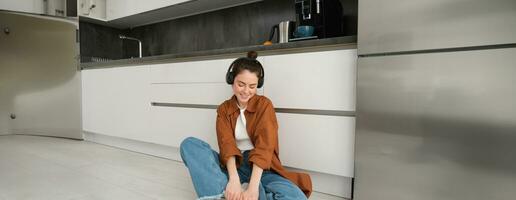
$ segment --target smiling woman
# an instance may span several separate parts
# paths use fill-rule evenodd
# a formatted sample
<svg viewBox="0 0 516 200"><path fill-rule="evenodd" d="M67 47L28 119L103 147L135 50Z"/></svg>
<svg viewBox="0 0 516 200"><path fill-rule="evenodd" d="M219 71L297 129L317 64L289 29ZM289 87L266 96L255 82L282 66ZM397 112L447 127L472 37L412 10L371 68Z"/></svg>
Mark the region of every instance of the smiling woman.
<svg viewBox="0 0 516 200"><path fill-rule="evenodd" d="M209 144L197 138L189 137L182 142L180 149L182 158L189 171L199 199L214 199L223 197L230 200L242 199L247 200L265 200L269 199L286 200L292 199L299 200L305 199L310 196L312 189L311 179L307 174L290 172L284 169L279 159L278 134L278 126L275 112L271 101L265 96L256 95L257 88L261 88L264 83L264 69L260 62L256 60L258 54L252 50L246 57L239 58L232 62L226 74L226 82L232 86L234 95L219 106L217 110L216 130L219 149L220 154L211 148Z"/></svg>
<svg viewBox="0 0 516 200"><path fill-rule="evenodd" d="M256 94L257 88L262 88L264 81L264 73L263 66L256 60L257 56L257 52L252 51L248 53L247 57L240 58L235 60L230 66L226 75L226 82L232 86L233 92L238 100L239 107L246 108L248 100Z"/></svg>

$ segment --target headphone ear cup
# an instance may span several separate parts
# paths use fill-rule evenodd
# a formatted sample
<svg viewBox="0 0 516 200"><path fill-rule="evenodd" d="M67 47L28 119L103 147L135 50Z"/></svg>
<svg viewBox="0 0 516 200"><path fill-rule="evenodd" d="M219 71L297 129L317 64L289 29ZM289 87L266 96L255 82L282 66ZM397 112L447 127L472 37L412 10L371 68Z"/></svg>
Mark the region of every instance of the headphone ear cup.
<svg viewBox="0 0 516 200"><path fill-rule="evenodd" d="M263 65L262 67L260 63L261 73L261 75L258 81L258 86L256 87L261 88L263 86L264 82L265 73L264 70Z"/></svg>
<svg viewBox="0 0 516 200"><path fill-rule="evenodd" d="M228 84L232 85L234 81L234 77L232 72L228 71L226 75L226 80L227 84Z"/></svg>
<svg viewBox="0 0 516 200"><path fill-rule="evenodd" d="M260 88L263 86L264 82L264 78L262 77L260 77L258 81L258 83L257 87Z"/></svg>

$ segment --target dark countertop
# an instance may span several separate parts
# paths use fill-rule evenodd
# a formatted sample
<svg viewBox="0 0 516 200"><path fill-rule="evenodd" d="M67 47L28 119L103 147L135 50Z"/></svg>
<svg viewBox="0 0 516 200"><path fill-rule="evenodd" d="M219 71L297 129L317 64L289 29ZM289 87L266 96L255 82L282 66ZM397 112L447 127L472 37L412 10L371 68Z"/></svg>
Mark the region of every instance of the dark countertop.
<svg viewBox="0 0 516 200"><path fill-rule="evenodd" d="M340 37L321 39L300 41L285 43L275 43L269 46L259 45L240 47L221 49L210 50L189 52L146 57L116 60L101 62L95 62L81 63L81 69L103 68L127 66L132 66L136 65L164 63L179 62L216 59L223 58L240 57L245 56L245 53L249 51L257 51L259 56L284 54L302 52L319 51L348 48L356 48L357 36L345 36Z"/></svg>

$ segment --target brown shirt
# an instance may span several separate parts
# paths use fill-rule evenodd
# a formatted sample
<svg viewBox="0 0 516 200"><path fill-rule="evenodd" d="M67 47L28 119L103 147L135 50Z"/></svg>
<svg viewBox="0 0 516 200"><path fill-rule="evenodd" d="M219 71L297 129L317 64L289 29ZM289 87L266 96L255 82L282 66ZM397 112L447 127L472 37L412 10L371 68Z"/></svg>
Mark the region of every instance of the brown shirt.
<svg viewBox="0 0 516 200"><path fill-rule="evenodd" d="M309 197L312 191L312 185L311 180L308 174L302 173L290 172L284 169L279 159L278 130L278 125L274 108L271 101L264 96L254 95L248 102L245 113L246 123L246 128L250 139L254 146L249 155L249 162L255 164L265 170L272 170L291 181L295 184ZM236 157L237 166L239 166L243 159L241 152L237 147L234 133L237 119L240 113L237 104L237 100L234 95L231 99L227 100L220 105L217 110L216 130L220 154L221 165L225 166L228 159L232 156Z"/></svg>

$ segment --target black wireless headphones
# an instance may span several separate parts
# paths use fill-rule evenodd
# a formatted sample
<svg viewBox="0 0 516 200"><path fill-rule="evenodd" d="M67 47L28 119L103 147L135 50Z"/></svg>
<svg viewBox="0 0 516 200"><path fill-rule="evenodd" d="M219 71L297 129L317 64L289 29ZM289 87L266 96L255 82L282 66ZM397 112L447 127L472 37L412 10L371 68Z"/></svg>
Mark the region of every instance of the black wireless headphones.
<svg viewBox="0 0 516 200"><path fill-rule="evenodd" d="M244 61L253 62L257 64L259 66L260 70L260 74L259 76L257 88L261 88L263 86L264 82L264 70L262 65L256 59L245 57L241 57L232 62L226 74L226 82L231 85L234 83L235 73L233 70L233 69L236 64L236 63Z"/></svg>

